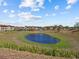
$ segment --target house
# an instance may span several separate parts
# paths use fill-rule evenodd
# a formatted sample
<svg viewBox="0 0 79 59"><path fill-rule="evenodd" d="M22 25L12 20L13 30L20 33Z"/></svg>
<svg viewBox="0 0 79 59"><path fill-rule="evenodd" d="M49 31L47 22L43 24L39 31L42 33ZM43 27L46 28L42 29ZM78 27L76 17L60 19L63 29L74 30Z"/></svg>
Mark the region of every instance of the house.
<svg viewBox="0 0 79 59"><path fill-rule="evenodd" d="M8 25L0 25L0 31L9 31L14 30L14 26Z"/></svg>
<svg viewBox="0 0 79 59"><path fill-rule="evenodd" d="M52 26L46 26L42 28L44 28L44 30L53 30L54 27Z"/></svg>
<svg viewBox="0 0 79 59"><path fill-rule="evenodd" d="M26 31L40 31L41 29L41 27L35 26L25 26Z"/></svg>
<svg viewBox="0 0 79 59"><path fill-rule="evenodd" d="M16 31L25 31L25 27L21 27L15 26L14 29Z"/></svg>

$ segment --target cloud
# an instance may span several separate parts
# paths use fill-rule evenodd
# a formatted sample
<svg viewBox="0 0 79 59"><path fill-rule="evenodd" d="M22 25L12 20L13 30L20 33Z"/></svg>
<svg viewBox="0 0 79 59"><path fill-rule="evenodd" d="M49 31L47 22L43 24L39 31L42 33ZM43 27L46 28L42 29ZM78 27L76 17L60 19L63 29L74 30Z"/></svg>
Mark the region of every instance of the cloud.
<svg viewBox="0 0 79 59"><path fill-rule="evenodd" d="M15 11L14 10L10 10L10 12L8 9L4 9L6 10L3 10L3 13L9 14L7 16L11 18L15 17L16 16L18 15L14 14Z"/></svg>
<svg viewBox="0 0 79 59"><path fill-rule="evenodd" d="M47 13L46 12L45 16L56 16L56 13L51 14Z"/></svg>
<svg viewBox="0 0 79 59"><path fill-rule="evenodd" d="M79 17L75 17L76 20L79 20Z"/></svg>
<svg viewBox="0 0 79 59"><path fill-rule="evenodd" d="M1 24L5 25L8 23L0 21L0 25L3 25ZM0 18L0 20L1 20L1 19Z"/></svg>
<svg viewBox="0 0 79 59"><path fill-rule="evenodd" d="M46 13L45 16L50 16L50 14Z"/></svg>
<svg viewBox="0 0 79 59"><path fill-rule="evenodd" d="M74 16L74 20L77 22L79 22L79 16L76 16L75 18Z"/></svg>
<svg viewBox="0 0 79 59"><path fill-rule="evenodd" d="M56 10L60 9L59 8L59 5L57 5L53 8Z"/></svg>
<svg viewBox="0 0 79 59"><path fill-rule="evenodd" d="M10 10L10 11L7 9L3 10L4 13L10 13L11 14L15 12L14 10Z"/></svg>
<svg viewBox="0 0 79 59"><path fill-rule="evenodd" d="M43 8L44 2L44 0L36 0L36 5L38 3L37 7L39 7Z"/></svg>
<svg viewBox="0 0 79 59"><path fill-rule="evenodd" d="M15 14L10 14L7 16L11 18L15 17Z"/></svg>
<svg viewBox="0 0 79 59"><path fill-rule="evenodd" d="M12 18L16 16L17 16L17 13L16 15L14 10L10 10L9 15L10 18Z"/></svg>
<svg viewBox="0 0 79 59"><path fill-rule="evenodd" d="M41 9L37 8L33 8L35 9L32 9L32 11L39 11Z"/></svg>
<svg viewBox="0 0 79 59"><path fill-rule="evenodd" d="M65 9L68 10L71 8L71 5L68 5L68 7L67 5Z"/></svg>
<svg viewBox="0 0 79 59"><path fill-rule="evenodd" d="M67 10L71 9L72 5L76 3L78 0L66 0L68 5L67 5L65 9Z"/></svg>
<svg viewBox="0 0 79 59"><path fill-rule="evenodd" d="M52 0L49 0L50 3Z"/></svg>
<svg viewBox="0 0 79 59"><path fill-rule="evenodd" d="M7 2L2 2L4 3L1 5L6 6L9 4Z"/></svg>
<svg viewBox="0 0 79 59"><path fill-rule="evenodd" d="M71 4L70 5L74 4L79 0L67 0L67 4Z"/></svg>
<svg viewBox="0 0 79 59"><path fill-rule="evenodd" d="M16 11L12 10L9 12L13 13Z"/></svg>
<svg viewBox="0 0 79 59"><path fill-rule="evenodd" d="M22 12L23 13L19 13L18 16L26 20L37 20L43 18L41 16L37 16L33 15L29 12L28 13Z"/></svg>
<svg viewBox="0 0 79 59"><path fill-rule="evenodd" d="M9 3L5 2L5 0L0 0L0 6L3 5L3 6L7 6L8 4Z"/></svg>
<svg viewBox="0 0 79 59"><path fill-rule="evenodd" d="M22 7L32 7L33 8L35 4L34 1L35 0L22 0L21 4L19 5L20 9Z"/></svg>
<svg viewBox="0 0 79 59"><path fill-rule="evenodd" d="M32 10L38 8L44 8L43 4L44 6L44 0L22 0L21 4L20 2L19 8L21 8L26 7L24 8L30 7Z"/></svg>
<svg viewBox="0 0 79 59"><path fill-rule="evenodd" d="M2 11L5 13L7 13L9 11L6 9Z"/></svg>
<svg viewBox="0 0 79 59"><path fill-rule="evenodd" d="M67 14L71 12L69 11L63 11L59 13L61 14L64 15L62 14Z"/></svg>
<svg viewBox="0 0 79 59"><path fill-rule="evenodd" d="M52 16L56 16L56 13L53 13Z"/></svg>

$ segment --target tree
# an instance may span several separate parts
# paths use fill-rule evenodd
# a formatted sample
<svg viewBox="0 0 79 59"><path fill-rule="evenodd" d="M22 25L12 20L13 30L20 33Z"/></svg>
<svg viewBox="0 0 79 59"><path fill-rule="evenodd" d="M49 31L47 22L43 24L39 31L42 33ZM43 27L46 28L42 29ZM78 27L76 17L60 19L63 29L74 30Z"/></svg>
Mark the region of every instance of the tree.
<svg viewBox="0 0 79 59"><path fill-rule="evenodd" d="M75 23L74 27L78 29L79 29L79 22Z"/></svg>

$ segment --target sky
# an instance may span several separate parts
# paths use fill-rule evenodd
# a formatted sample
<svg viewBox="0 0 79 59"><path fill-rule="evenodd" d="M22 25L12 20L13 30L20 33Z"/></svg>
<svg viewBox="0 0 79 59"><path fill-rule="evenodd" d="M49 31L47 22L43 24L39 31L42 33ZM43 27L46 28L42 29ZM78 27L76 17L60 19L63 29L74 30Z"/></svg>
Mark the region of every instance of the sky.
<svg viewBox="0 0 79 59"><path fill-rule="evenodd" d="M0 24L5 24L19 26L48 26L59 25L68 26L72 26L77 22L79 22L79 0L0 0Z"/></svg>

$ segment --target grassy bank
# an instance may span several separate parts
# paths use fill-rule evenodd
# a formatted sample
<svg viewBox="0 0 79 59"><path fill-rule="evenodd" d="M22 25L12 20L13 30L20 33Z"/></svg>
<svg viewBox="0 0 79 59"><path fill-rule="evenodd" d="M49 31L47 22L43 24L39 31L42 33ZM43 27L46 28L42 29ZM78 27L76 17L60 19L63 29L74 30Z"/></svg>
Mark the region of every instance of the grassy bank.
<svg viewBox="0 0 79 59"><path fill-rule="evenodd" d="M45 32L41 32L47 34L48 34L57 38L61 40L59 43L55 44L41 44L33 42L31 42L26 39L25 40L25 36L31 33L40 33L38 32L30 32L20 31L22 32L16 31L12 31L14 32L0 32L0 47L3 48L7 48L14 49L20 51L29 51L30 52L42 54L54 56L68 57L74 58L72 57L79 58L79 52L74 50L70 49L71 45L69 39L68 38L70 37L66 37L63 35L58 34L60 33L55 33Z"/></svg>
<svg viewBox="0 0 79 59"><path fill-rule="evenodd" d="M41 33L40 32L27 32L25 33L26 32L22 33L18 36L18 40L19 39L26 43L35 45L44 47L55 48L69 48L70 46L69 42L68 41L65 37L62 36L62 37L59 35L53 35L54 33L41 32L42 33L45 34L47 34L60 40L60 42L56 44L41 44L34 42L32 42L26 39L25 36L26 36L32 33ZM67 43L66 44L66 42L67 42Z"/></svg>

